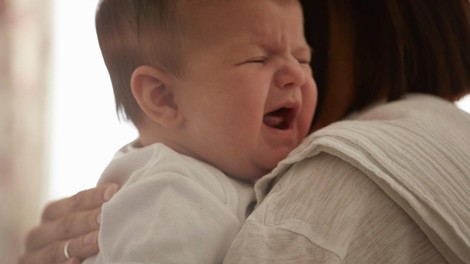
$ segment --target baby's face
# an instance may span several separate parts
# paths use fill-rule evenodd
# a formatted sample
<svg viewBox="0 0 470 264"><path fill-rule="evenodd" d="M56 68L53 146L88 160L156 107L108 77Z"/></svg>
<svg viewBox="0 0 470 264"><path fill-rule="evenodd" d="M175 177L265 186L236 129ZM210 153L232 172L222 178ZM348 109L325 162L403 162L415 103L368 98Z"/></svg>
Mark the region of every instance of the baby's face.
<svg viewBox="0 0 470 264"><path fill-rule="evenodd" d="M317 92L309 63L311 55L310 48L304 39L302 12L299 5L282 6L272 0L235 0L225 1L193 10L188 21L194 29L190 32L185 45L189 50L181 78L177 80L177 103L185 118L187 134L185 146L193 155L210 163L232 176L251 181L260 177L271 170L297 146L307 134L316 104Z"/></svg>

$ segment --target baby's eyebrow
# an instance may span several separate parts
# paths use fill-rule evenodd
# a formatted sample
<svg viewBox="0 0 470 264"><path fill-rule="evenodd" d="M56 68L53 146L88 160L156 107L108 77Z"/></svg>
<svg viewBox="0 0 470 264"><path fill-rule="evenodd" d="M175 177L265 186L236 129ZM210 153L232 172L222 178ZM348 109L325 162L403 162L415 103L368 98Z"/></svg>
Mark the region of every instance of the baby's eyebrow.
<svg viewBox="0 0 470 264"><path fill-rule="evenodd" d="M243 52L249 50L254 50L263 51L269 53L276 53L280 51L285 51L288 47L291 52L300 53L298 52L307 53L311 56L313 55L313 49L308 43L304 42L289 42L265 41L268 40L258 35L251 35L250 37L238 39L237 43L232 46L233 53L239 52ZM289 48L288 45L292 45Z"/></svg>
<svg viewBox="0 0 470 264"><path fill-rule="evenodd" d="M301 45L296 48L292 49L292 51L291 52L295 54L302 55L302 56L307 55L311 58L312 58L314 53L313 52L313 48L309 45Z"/></svg>

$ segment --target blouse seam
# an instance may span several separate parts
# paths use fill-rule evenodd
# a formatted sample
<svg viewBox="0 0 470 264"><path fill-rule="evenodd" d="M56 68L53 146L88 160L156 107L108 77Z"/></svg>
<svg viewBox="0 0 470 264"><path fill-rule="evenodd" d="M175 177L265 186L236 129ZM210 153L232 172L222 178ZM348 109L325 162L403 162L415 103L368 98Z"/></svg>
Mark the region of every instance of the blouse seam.
<svg viewBox="0 0 470 264"><path fill-rule="evenodd" d="M272 224L267 224L264 218L263 220L263 224L260 225L262 225L271 228L277 228L296 235L304 237L307 240L314 245L330 253L336 257L339 261L339 263L342 263L343 259L341 258L340 254L325 247L320 245L317 243L313 241L307 236L290 228L289 229L290 223L293 221L288 221L280 223ZM252 220L248 220L246 221L256 225L260 223L258 223ZM297 222L304 223L300 221L295 221L293 222Z"/></svg>

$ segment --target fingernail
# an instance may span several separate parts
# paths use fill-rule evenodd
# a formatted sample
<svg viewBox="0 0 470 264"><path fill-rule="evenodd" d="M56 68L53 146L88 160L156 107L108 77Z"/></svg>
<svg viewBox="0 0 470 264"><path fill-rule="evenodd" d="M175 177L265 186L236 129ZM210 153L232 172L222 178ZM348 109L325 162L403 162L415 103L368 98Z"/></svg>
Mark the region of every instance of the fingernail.
<svg viewBox="0 0 470 264"><path fill-rule="evenodd" d="M96 220L98 225L100 225L101 221L101 211L97 216Z"/></svg>
<svg viewBox="0 0 470 264"><path fill-rule="evenodd" d="M105 202L110 200L113 195L117 192L118 188L118 186L113 184L113 185L110 186L106 188L106 189L103 196Z"/></svg>
<svg viewBox="0 0 470 264"><path fill-rule="evenodd" d="M97 232L93 232L93 233L86 235L83 240L84 245L92 245L97 243L97 237L98 233Z"/></svg>

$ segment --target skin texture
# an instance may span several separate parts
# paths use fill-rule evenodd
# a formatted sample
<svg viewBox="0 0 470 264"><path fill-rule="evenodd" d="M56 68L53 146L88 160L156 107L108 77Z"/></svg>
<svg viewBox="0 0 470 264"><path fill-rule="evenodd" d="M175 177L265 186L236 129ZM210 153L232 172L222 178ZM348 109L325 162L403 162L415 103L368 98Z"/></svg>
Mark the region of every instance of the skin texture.
<svg viewBox="0 0 470 264"><path fill-rule="evenodd" d="M182 73L177 76L161 69L139 68L133 75L132 88L136 99L146 115L144 124L139 127L140 141L143 146L161 142L180 152L207 162L236 178L251 181L260 177L270 171L293 149L299 145L308 132L316 104L317 93L310 66L311 51L303 35L302 11L299 5L282 6L271 0L260 1L243 0L239 1L222 1L218 3L188 10L185 23L195 28L185 38L186 61ZM278 116L268 114L285 107L287 113ZM288 123L281 129L275 127L284 122Z"/></svg>
<svg viewBox="0 0 470 264"><path fill-rule="evenodd" d="M98 246L97 239L101 207L104 202L109 201L119 188L118 184L105 184L95 188L82 191L73 196L57 201L51 203L44 209L40 225L29 232L26 241L26 253L21 256L18 263L34 263L38 264L47 263L79 263L79 260L98 253ZM70 239L69 251L70 255L75 257L67 261L63 253L64 245Z"/></svg>

